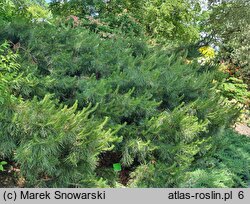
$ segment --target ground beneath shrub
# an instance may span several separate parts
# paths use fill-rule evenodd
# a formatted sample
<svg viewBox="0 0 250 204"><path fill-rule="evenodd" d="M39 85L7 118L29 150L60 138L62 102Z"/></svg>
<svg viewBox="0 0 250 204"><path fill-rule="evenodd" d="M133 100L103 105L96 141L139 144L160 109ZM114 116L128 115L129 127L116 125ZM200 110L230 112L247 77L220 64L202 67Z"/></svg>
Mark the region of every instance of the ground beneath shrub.
<svg viewBox="0 0 250 204"><path fill-rule="evenodd" d="M17 186L16 183L16 182L13 172L9 172L11 173L4 171L2 172L0 172L0 188L12 188Z"/></svg>
<svg viewBox="0 0 250 204"><path fill-rule="evenodd" d="M99 160L100 158L99 164L99 168L106 167L112 168L113 164L116 163L120 163L121 157L122 159L122 154L118 152L110 152L110 151L101 154ZM120 171L119 172L119 181L122 185L126 186L130 178L131 168L127 168L122 166L122 170Z"/></svg>
<svg viewBox="0 0 250 204"><path fill-rule="evenodd" d="M0 171L0 188L17 188L24 187L25 181L24 179L19 176L20 172L20 170L18 166L13 162L9 161L6 162L9 164L5 165L4 166L4 171Z"/></svg>

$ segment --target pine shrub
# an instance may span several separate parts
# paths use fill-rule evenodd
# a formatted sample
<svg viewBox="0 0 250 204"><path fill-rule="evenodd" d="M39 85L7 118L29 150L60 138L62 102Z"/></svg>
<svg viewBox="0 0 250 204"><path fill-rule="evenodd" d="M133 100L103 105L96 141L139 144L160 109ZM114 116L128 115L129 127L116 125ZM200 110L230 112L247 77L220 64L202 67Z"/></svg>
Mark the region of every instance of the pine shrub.
<svg viewBox="0 0 250 204"><path fill-rule="evenodd" d="M91 109L90 105L80 111L77 111L77 102L71 107L64 106L50 99L51 97L47 94L43 100L38 100L36 96L31 100L24 100L21 98L16 98L13 93L12 84L18 77L17 71L19 66L16 62L16 55L10 52L5 44L1 49L1 83L1 110L0 114L1 129L0 133L1 145L1 157L14 159L20 167L22 176L27 180L28 186L46 187L66 187L78 185L85 177L97 182L99 181L93 176L98 160L98 156L101 152L110 151L113 147L113 143L120 140L115 134L119 129L119 127L111 129L105 129L108 118L103 121L94 118L91 114L97 107Z"/></svg>
<svg viewBox="0 0 250 204"><path fill-rule="evenodd" d="M19 50L21 67L19 72L27 77L27 70L31 70L34 87L27 90L40 90L38 91L25 91L9 87L10 95L18 101L9 116L1 133L1 141L6 140L10 144L8 150L3 146L4 155L11 154L21 167L21 171L30 186L68 187L73 186L91 187L106 186L118 186L118 176L110 173L113 163L121 162L124 168L129 169L131 177L130 185L136 187L176 187L185 181L187 173L192 171L195 163L212 152L217 146L213 139L227 127L237 115L238 109L217 91L221 81L215 68L207 65L202 66L195 62L191 63L186 62L187 52L170 53L161 47L152 47L139 37L116 36L107 39L81 26L74 27L62 23L53 25L44 23L37 26L30 26L28 30L19 32L16 28L12 26L12 32L23 48ZM108 165L103 164L102 160L108 160L105 156L114 152L117 158L109 158ZM10 27L6 26L5 38L9 40L11 36L9 31ZM23 82L26 87L30 87L27 82ZM191 183L197 182L189 179Z"/></svg>

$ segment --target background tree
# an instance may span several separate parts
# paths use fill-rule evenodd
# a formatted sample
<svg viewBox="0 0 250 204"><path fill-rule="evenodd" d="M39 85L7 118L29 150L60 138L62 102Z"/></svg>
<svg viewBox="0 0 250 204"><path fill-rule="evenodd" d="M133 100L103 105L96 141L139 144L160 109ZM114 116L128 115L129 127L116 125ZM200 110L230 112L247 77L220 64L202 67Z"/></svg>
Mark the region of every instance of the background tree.
<svg viewBox="0 0 250 204"><path fill-rule="evenodd" d="M210 2L211 15L208 22L208 26L207 30L209 34L212 39L212 43L218 46L220 50L219 53L222 60L232 65L234 69L238 68L240 73L243 75L245 80L249 81L250 72L249 69L250 57L249 59L250 43L250 26L250 2L246 0L235 0L231 1L223 1L220 3L215 4L214 2Z"/></svg>

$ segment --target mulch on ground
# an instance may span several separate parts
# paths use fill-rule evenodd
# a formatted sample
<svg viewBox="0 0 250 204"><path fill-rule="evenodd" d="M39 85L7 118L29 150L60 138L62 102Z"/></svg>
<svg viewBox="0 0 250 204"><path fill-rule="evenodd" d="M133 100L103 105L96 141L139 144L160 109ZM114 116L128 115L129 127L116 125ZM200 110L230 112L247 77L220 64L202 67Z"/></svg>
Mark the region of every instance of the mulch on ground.
<svg viewBox="0 0 250 204"><path fill-rule="evenodd" d="M0 188L12 188L17 186L16 181L14 174L14 172L13 172L4 171L0 172Z"/></svg>

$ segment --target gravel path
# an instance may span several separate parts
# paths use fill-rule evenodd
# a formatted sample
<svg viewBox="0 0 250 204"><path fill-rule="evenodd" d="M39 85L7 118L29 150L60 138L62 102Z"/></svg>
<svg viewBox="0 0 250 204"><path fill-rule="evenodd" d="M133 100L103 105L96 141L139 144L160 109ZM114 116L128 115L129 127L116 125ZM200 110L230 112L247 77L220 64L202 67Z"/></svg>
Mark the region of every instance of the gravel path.
<svg viewBox="0 0 250 204"><path fill-rule="evenodd" d="M250 128L245 124L240 123L236 123L235 126L235 128L234 128L236 132L238 132L240 134L245 135L250 137Z"/></svg>

